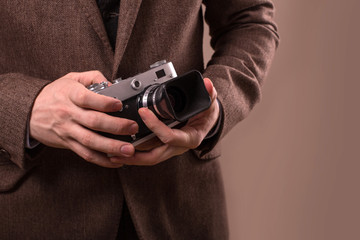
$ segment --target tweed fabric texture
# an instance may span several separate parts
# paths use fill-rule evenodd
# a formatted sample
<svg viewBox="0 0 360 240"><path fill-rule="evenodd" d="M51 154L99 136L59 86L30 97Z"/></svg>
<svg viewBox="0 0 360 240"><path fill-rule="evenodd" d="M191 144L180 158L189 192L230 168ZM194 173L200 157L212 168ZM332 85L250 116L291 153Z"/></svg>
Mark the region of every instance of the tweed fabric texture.
<svg viewBox="0 0 360 240"><path fill-rule="evenodd" d="M273 4L267 0L209 0L205 1L163 0L146 1L138 0L120 0L116 45L113 52L96 1L79 0L73 1L40 1L0 0L0 172L0 239L116 239L124 198L127 203L139 239L228 239L226 211L219 157L220 153L219 143L229 130L247 116L261 96L261 86L265 78L278 43L278 37L273 19ZM31 151L24 148L27 121L30 116L32 105L37 95L44 86L70 72L99 70L110 80L121 76L125 78L147 70L150 64L162 59L172 61L179 75L195 68L213 81L224 110L224 118L219 135L199 150L193 150L155 166L147 167L134 166L117 169L107 169L86 162L69 150L44 147ZM201 8L204 2L206 9L205 18L210 27L211 43L216 51L204 70L202 46L203 25Z"/></svg>

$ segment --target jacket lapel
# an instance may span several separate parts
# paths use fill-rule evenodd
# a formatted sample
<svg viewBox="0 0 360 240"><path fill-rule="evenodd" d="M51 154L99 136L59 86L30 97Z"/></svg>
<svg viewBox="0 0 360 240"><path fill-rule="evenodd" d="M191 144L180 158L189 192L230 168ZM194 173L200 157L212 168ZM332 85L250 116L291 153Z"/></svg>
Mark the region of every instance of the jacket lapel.
<svg viewBox="0 0 360 240"><path fill-rule="evenodd" d="M109 57L109 59L113 60L113 56L114 56L106 31L105 27L103 23L102 17L95 0L91 1L87 0L79 0L80 3L82 7L83 13L87 16L90 23L99 37L103 43L104 44L106 53Z"/></svg>
<svg viewBox="0 0 360 240"><path fill-rule="evenodd" d="M113 68L113 74L112 78L114 79L116 77L118 70L120 64L132 31L137 17L138 12L140 8L142 0L121 0L120 3L117 34L114 63Z"/></svg>
<svg viewBox="0 0 360 240"><path fill-rule="evenodd" d="M116 75L128 42L134 25L136 20L139 9L141 5L142 0L120 0L120 6L118 19L117 40L116 38L115 56L112 50L103 22L101 15L95 0L91 1L87 0L79 0L82 6L84 12L88 18L95 31L105 46L106 53L113 62L112 79L114 79Z"/></svg>

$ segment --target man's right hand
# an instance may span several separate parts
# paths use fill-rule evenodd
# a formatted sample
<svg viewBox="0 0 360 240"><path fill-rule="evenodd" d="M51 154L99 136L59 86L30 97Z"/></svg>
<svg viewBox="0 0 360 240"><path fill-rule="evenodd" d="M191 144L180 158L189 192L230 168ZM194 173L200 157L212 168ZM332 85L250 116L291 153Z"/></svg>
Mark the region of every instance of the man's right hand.
<svg viewBox="0 0 360 240"><path fill-rule="evenodd" d="M36 99L33 106L30 122L30 133L31 137L48 146L59 148L65 148L73 151L87 161L104 167L115 168L119 167L123 164L114 163L109 160L108 154L121 157L131 157L135 151L133 146L128 143L104 137L91 130L106 132L118 135L128 135L135 134L138 130L138 126L135 121L111 116L105 113L119 111L122 107L121 101L113 98L97 94L87 89L86 86L96 83L107 81L105 77L98 71L90 71L79 73L70 73L46 86L40 93Z"/></svg>

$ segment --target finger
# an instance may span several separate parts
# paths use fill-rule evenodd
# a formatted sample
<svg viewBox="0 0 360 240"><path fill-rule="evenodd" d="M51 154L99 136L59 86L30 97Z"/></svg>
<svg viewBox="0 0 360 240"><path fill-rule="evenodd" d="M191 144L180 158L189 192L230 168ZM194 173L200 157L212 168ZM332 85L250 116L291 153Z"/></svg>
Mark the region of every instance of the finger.
<svg viewBox="0 0 360 240"><path fill-rule="evenodd" d="M127 119L111 116L107 114L100 112L89 110L79 108L74 114L74 118L77 123L93 130L98 131L109 133L116 135L130 135L134 134L138 132L138 125L135 121Z"/></svg>
<svg viewBox="0 0 360 240"><path fill-rule="evenodd" d="M196 129L191 128L187 128L188 131L184 131L177 129L172 129L165 124L156 117L154 113L151 110L144 108L139 109L139 114L146 125L163 143L178 146L189 148L195 148L199 141L197 136Z"/></svg>
<svg viewBox="0 0 360 240"><path fill-rule="evenodd" d="M168 159L174 156L180 155L189 150L187 148L167 145L162 145L162 146L155 148L152 150L148 152L136 152L134 156L130 158L112 157L110 159L111 162L115 163L119 163L127 165L149 166L155 165Z"/></svg>
<svg viewBox="0 0 360 240"><path fill-rule="evenodd" d="M129 157L133 155L135 151L134 146L128 143L105 137L98 134L82 127L76 124L72 129L71 135L70 137L78 142L84 146L93 150L116 156Z"/></svg>
<svg viewBox="0 0 360 240"><path fill-rule="evenodd" d="M171 129L168 126L158 119L152 111L146 108L139 108L138 112L143 121L150 130L155 133L160 140L165 143L168 143L169 137L173 134Z"/></svg>
<svg viewBox="0 0 360 240"><path fill-rule="evenodd" d="M72 102L76 105L82 108L92 109L95 110L103 112L113 112L118 111L122 109L122 104L120 100L110 97L98 94L91 91L83 87L79 88L77 88L70 92L69 97Z"/></svg>
<svg viewBox="0 0 360 240"><path fill-rule="evenodd" d="M111 162L109 158L104 154L90 149L73 140L69 140L69 148L78 155L85 160L91 163L96 164L103 167L112 168L118 168L124 165L121 163L115 162Z"/></svg>
<svg viewBox="0 0 360 240"><path fill-rule="evenodd" d="M80 72L73 72L66 75L65 77L67 77L77 81L83 85L86 86L88 86L95 83L108 82L104 75L99 71L95 70L94 71Z"/></svg>
<svg viewBox="0 0 360 240"><path fill-rule="evenodd" d="M197 136L199 141L200 140L199 144L201 143L203 139L207 134L214 126L216 124L218 117L219 119L219 114L220 110L219 109L219 104L216 100L211 104L210 108L203 112L191 118L187 123L182 129L182 130L186 131L186 127L187 129L189 127L197 130L195 138ZM194 131L189 131L192 132Z"/></svg>

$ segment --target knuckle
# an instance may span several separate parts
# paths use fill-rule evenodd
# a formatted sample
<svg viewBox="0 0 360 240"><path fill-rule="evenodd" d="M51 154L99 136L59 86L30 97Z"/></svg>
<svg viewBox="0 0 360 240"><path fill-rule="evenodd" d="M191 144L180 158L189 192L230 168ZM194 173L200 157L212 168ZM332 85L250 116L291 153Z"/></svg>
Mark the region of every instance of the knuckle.
<svg viewBox="0 0 360 240"><path fill-rule="evenodd" d="M189 147L191 148L189 149L194 149L200 146L201 143L203 138L200 134L194 134L193 138L192 139L191 143Z"/></svg>
<svg viewBox="0 0 360 240"><path fill-rule="evenodd" d="M98 70L93 70L94 71L91 71L92 76L93 74L93 78L100 80L98 79L102 80L103 77L104 79L104 75Z"/></svg>
<svg viewBox="0 0 360 240"><path fill-rule="evenodd" d="M122 121L120 120L122 119L116 118L109 118L109 122L113 123L111 125L111 133L116 134L120 134L122 133L124 129L124 125Z"/></svg>
<svg viewBox="0 0 360 240"><path fill-rule="evenodd" d="M94 70L94 74L98 76L103 76L103 74L98 70Z"/></svg>
<svg viewBox="0 0 360 240"><path fill-rule="evenodd" d="M82 144L86 146L90 146L92 142L92 136L89 134L86 134L82 135L82 136L80 140Z"/></svg>
<svg viewBox="0 0 360 240"><path fill-rule="evenodd" d="M165 144L170 144L171 143L171 139L167 136L163 137L162 137L161 141Z"/></svg>
<svg viewBox="0 0 360 240"><path fill-rule="evenodd" d="M118 125L114 126L114 133L116 134L120 134L125 133L124 130L124 126L120 124L116 124Z"/></svg>
<svg viewBox="0 0 360 240"><path fill-rule="evenodd" d="M172 130L170 132L162 137L162 139L161 139L164 144L171 144L173 142L174 138L174 134Z"/></svg>
<svg viewBox="0 0 360 240"><path fill-rule="evenodd" d="M58 121L62 122L64 120L71 119L72 114L71 113L70 109L68 107L64 106L58 106L55 111L57 116Z"/></svg>
<svg viewBox="0 0 360 240"><path fill-rule="evenodd" d="M79 104L84 105L87 101L87 92L83 91L77 91L76 95L76 99Z"/></svg>
<svg viewBox="0 0 360 240"><path fill-rule="evenodd" d="M77 73L75 72L69 72L69 73L65 75L65 77L70 78L74 78Z"/></svg>
<svg viewBox="0 0 360 240"><path fill-rule="evenodd" d="M109 153L116 154L114 153L119 153L121 148L122 147L118 145L120 144L115 143L111 143L109 147Z"/></svg>
<svg viewBox="0 0 360 240"><path fill-rule="evenodd" d="M201 142L200 138L196 139L192 145L192 146L189 147L192 149L194 149L200 146Z"/></svg>
<svg viewBox="0 0 360 240"><path fill-rule="evenodd" d="M52 130L60 139L64 140L71 136L71 132L70 134L69 129L68 124L67 124L63 122L57 121L52 126Z"/></svg>
<svg viewBox="0 0 360 240"><path fill-rule="evenodd" d="M198 147L200 144L197 144L197 142L193 142L189 147L190 149L194 149Z"/></svg>
<svg viewBox="0 0 360 240"><path fill-rule="evenodd" d="M89 162L93 162L94 158L93 154L92 154L89 152L86 151L81 153L81 157L86 161Z"/></svg>
<svg viewBox="0 0 360 240"><path fill-rule="evenodd" d="M99 117L95 114L91 114L89 115L88 115L86 119L87 125L91 128L96 128L98 126L100 121L99 122Z"/></svg>

